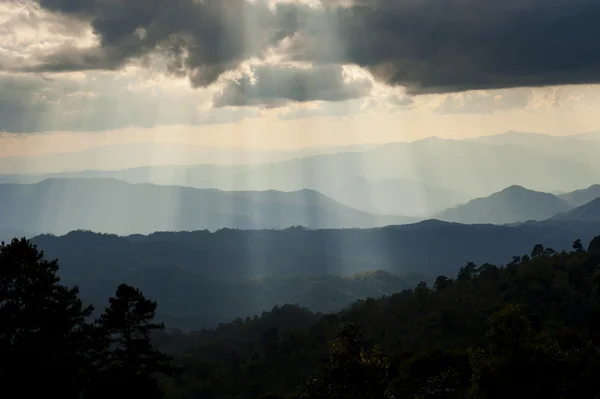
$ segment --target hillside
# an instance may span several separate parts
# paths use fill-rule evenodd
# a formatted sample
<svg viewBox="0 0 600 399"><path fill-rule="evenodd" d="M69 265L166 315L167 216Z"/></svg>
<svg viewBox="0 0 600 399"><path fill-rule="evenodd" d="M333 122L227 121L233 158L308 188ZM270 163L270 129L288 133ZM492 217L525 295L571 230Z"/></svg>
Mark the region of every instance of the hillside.
<svg viewBox="0 0 600 399"><path fill-rule="evenodd" d="M516 252L506 266L489 263L467 263L454 274L439 275L431 282L424 281L389 295L382 295L410 283L381 271L357 275L350 278L258 279L245 283L224 284L168 269L139 272L144 292L126 284L120 284L99 318L93 321L80 299L90 301L90 294L63 286L74 282L56 276L63 273L62 264L47 261L27 240L16 240L0 249L3 296L3 354L4 384L8 372L20 377L28 371L49 373L62 384L49 385L58 392L72 386L79 392L97 392L99 386L114 382L111 375L137 377L142 369L148 375L129 391L128 398L148 385L157 398L171 399L193 397L256 399L329 398L472 398L539 397L553 399L596 398L599 385L600 355L600 235L588 244L575 239L571 250L558 252L540 243L524 252ZM177 328L204 323L197 319L222 318L228 306L236 306L237 312L253 310L253 306L270 297L314 305L322 309L374 292L374 297L361 298L337 313L315 313L299 305L283 304L253 315L245 314L213 327L188 332ZM77 253L88 248L73 248L73 244L96 246L116 241L114 236L74 233L70 245ZM448 224L433 221L422 224L429 231ZM46 361L40 366L25 355L33 353ZM155 303L148 293L160 294L162 302ZM96 299L100 311L108 302ZM90 288L102 291L102 284L95 283ZM154 321L169 321L169 329ZM129 384L128 380L119 380L118 388ZM113 397L126 397L118 391ZM169 366L177 366L176 374Z"/></svg>
<svg viewBox="0 0 600 399"><path fill-rule="evenodd" d="M599 197L600 197L600 184L596 184L584 189L578 190L571 192L565 193L558 196L566 201L574 207L580 206L585 204Z"/></svg>
<svg viewBox="0 0 600 399"><path fill-rule="evenodd" d="M138 272L167 266L191 272L205 278L240 281L262 277L285 277L334 275L347 276L370 270L383 270L400 276L413 272L433 278L442 273L452 273L468 261L481 262L488 261L501 264L509 261L514 253L520 253L543 241L557 250L570 248L573 235L587 241L600 229L600 223L585 223L567 230L558 223L531 226L527 223L514 226L469 225L432 221L409 225L370 229L324 230L308 230L301 228L291 228L283 230L251 230L247 231L224 229L213 233L206 231L172 233L168 232L123 237L89 232L74 232L59 237L44 235L33 238L33 242L46 252L47 256L60 259L64 278L92 278L108 275L117 278Z"/></svg>
<svg viewBox="0 0 600 399"><path fill-rule="evenodd" d="M360 297L379 296L418 281L432 282L440 274L453 274L467 262L507 264L514 255L528 252L535 244L543 242L557 250L569 249L575 236L587 243L600 229L600 223L576 225L567 230L556 224L505 226L479 225L474 226L432 221L412 225L360 230L309 230L294 228L278 231L253 231L221 230L216 232L160 233L122 237L86 232L73 232L61 237L39 236L32 240L50 259L59 258L61 267L59 274L67 283L81 286L81 296L94 303L108 296L117 283L125 282L139 287L161 302L160 313L174 327L197 328L266 310L277 304L296 303L313 310L330 311L338 309Z"/></svg>
<svg viewBox="0 0 600 399"><path fill-rule="evenodd" d="M174 231L208 229L215 230L224 227L246 229L283 228L298 225L314 228L370 227L409 222L409 218L379 216L368 214L338 203L313 190L303 190L292 192L265 191L261 192L228 192L212 189L196 189L185 187L132 184L112 179L49 179L32 185L6 184L0 185L1 228L17 228L30 232L63 234L71 230L82 229L120 234L149 233L156 231Z"/></svg>
<svg viewBox="0 0 600 399"><path fill-rule="evenodd" d="M538 397L557 399L593 398L597 397L600 344L600 298L598 291L600 254L582 249L568 253L560 253L527 251L506 268L488 263L466 267L456 274L439 277L434 284L422 284L387 297L360 301L336 314L321 315L293 306L277 307L256 317L224 324L215 329L188 334L172 331L160 337L160 345L181 360L189 377L175 382L181 393L197 392L197 384L202 383L202 392L220 398L230 395L250 399L271 391L265 398L299 398L298 392L318 392L323 394L308 397L327 397L326 392L349 387L354 394L346 397L375 398L385 397L371 395L375 389L387 392L398 398L471 398L474 391L482 392L481 398ZM235 364L226 354L236 353ZM353 374L338 371L341 366ZM195 378L200 367L205 372Z"/></svg>
<svg viewBox="0 0 600 399"><path fill-rule="evenodd" d="M554 220L575 221L600 221L600 197L598 197L585 204L566 212L557 215L553 218Z"/></svg>
<svg viewBox="0 0 600 399"><path fill-rule="evenodd" d="M122 282L134 285L159 302L158 317L170 326L190 330L215 327L218 323L231 321L236 318L259 314L277 305L294 304L319 312L337 312L357 300L363 298L389 295L417 284L420 280L418 275L399 277L383 271L367 272L345 277L331 275L311 277L267 277L238 281L206 279L192 272L170 267L164 267L134 272L125 276L114 277L110 276L79 279L63 278L65 284L79 286L84 300L100 307L118 284Z"/></svg>
<svg viewBox="0 0 600 399"><path fill-rule="evenodd" d="M486 223L497 224L506 224L532 220L537 221L547 219L570 208L568 203L555 195L526 189L520 186L511 186L501 191L493 194L488 197L474 199L463 205L438 213L434 216L442 220L470 224L482 224Z"/></svg>
<svg viewBox="0 0 600 399"><path fill-rule="evenodd" d="M379 212L387 214L397 214L424 217L464 202L469 199L466 195L446 188L429 185L402 179L386 179L374 180L356 176L345 181L334 189L330 195L342 202L359 209L374 212Z"/></svg>
<svg viewBox="0 0 600 399"><path fill-rule="evenodd" d="M568 143L575 139L568 136L553 136L545 134L526 132L508 131L502 133L491 135L482 136L470 139L468 141L498 145L504 145L511 144L533 149L542 149L550 147L554 149L560 145L565 146L565 143Z"/></svg>

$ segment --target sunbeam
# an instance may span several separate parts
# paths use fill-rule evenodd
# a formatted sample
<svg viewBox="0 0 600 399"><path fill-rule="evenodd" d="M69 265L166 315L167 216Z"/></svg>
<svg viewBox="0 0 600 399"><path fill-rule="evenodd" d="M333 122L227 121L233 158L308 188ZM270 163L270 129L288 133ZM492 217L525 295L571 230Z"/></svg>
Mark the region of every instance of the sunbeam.
<svg viewBox="0 0 600 399"><path fill-rule="evenodd" d="M591 398L597 395L600 262L600 108L600 4L593 0L5 0L0 3L0 381L3 397L214 399L354 398L387 399Z"/></svg>

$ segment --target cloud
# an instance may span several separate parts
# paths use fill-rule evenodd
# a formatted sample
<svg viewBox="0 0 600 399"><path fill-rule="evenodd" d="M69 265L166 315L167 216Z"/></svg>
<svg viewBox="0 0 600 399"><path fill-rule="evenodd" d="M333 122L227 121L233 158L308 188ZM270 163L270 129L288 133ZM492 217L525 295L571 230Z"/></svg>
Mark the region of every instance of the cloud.
<svg viewBox="0 0 600 399"><path fill-rule="evenodd" d="M352 79L344 74L343 66L333 65L310 67L301 67L274 65L260 65L252 68L252 76L246 75L240 79L229 82L222 92L218 93L214 96L214 107L235 106L255 106L278 107L285 105L291 102L304 102L319 101L336 102L368 96L373 87L372 81L365 77Z"/></svg>
<svg viewBox="0 0 600 399"><path fill-rule="evenodd" d="M527 107L533 89L519 88L517 89L508 89L487 91L485 90L446 94L439 96L432 101L435 105L432 111L438 114L448 114L479 113L490 114L498 111L514 109L523 109Z"/></svg>
<svg viewBox="0 0 600 399"><path fill-rule="evenodd" d="M87 48L65 46L19 69L31 72L90 70L118 70L133 60L143 60L150 55L159 54L166 60L170 74L188 77L194 87L205 87L215 82L224 72L235 70L250 58L263 58L274 49L285 52L278 55L290 61L304 61L316 64L354 64L368 69L378 81L394 86L405 86L410 94L444 93L503 88L593 83L600 83L600 23L600 2L592 0L322 0L319 8L311 2L275 2L263 0L36 0L44 10L89 22L98 38L98 44Z"/></svg>
<svg viewBox="0 0 600 399"><path fill-rule="evenodd" d="M194 87L205 87L216 81L223 72L234 69L242 62L250 57L257 56L287 35L286 29L275 26L274 14L265 0L259 0L252 3L245 0L152 0L38 0L39 5L45 10L88 21L99 40L99 45L83 49L66 46L32 64L21 68L24 72L52 72L94 70L118 70L132 60L141 59L151 54L159 53L167 60L170 73L179 76L187 76Z"/></svg>
<svg viewBox="0 0 600 399"><path fill-rule="evenodd" d="M326 104L321 102L307 103L299 103L286 108L283 112L277 114L277 118L281 120L294 120L307 118L340 117L346 117L352 115L357 115L364 111L362 110L363 100L354 99L346 101Z"/></svg>
<svg viewBox="0 0 600 399"><path fill-rule="evenodd" d="M217 109L207 108L213 93L205 90L194 90L186 83L178 80L178 84L171 80L155 81L139 71L131 71L130 73L118 74L103 72L89 72L85 74L57 76L51 80L29 75L0 73L0 132L18 133L27 132L62 131L104 131L134 126L145 128L161 125L199 125L236 122L261 115L251 110L225 108Z"/></svg>
<svg viewBox="0 0 600 399"><path fill-rule="evenodd" d="M600 36L600 1L590 0L354 0L351 7L331 9L323 13L337 25L336 37L343 38L341 46L333 49L321 46L323 31L299 32L293 46L292 59L326 62L354 63L368 69L380 80L392 85L404 86L413 94L456 92L469 90L600 82L600 43L596 38Z"/></svg>

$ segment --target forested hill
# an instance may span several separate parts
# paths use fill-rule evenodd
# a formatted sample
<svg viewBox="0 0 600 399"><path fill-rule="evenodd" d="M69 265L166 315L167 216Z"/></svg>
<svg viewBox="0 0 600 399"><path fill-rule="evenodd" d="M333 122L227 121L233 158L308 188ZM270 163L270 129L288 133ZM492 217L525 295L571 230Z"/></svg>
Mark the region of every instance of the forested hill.
<svg viewBox="0 0 600 399"><path fill-rule="evenodd" d="M461 268L456 277L439 276L433 285L422 283L415 287L378 300L370 299L360 301L341 313L322 316L294 306L277 307L254 318L239 319L213 329L185 335L177 331L161 334L157 341L162 348L176 355L186 371L185 376L172 382L173 397L218 398L334 398L461 399L465 398L498 399L510 397L556 399L597 398L600 391L600 240L598 236L586 252L579 241L574 242L572 251L557 253L542 245L535 246L527 254L517 255L507 267L469 264Z"/></svg>
<svg viewBox="0 0 600 399"><path fill-rule="evenodd" d="M330 274L346 276L369 270L383 270L396 274L404 274L415 271L432 278L440 274L452 274L468 261L506 264L514 253L525 253L536 243L543 243L557 250L570 249L572 237L580 237L586 244L600 229L600 223L572 222L542 222L509 226L481 225L465 225L432 220L415 224L372 229L310 230L299 227L282 230L266 230L250 231L225 229L212 233L207 231L155 233L147 236L137 235L123 237L79 231L58 237L47 235L39 236L32 239L50 258L59 258L61 262L61 273L66 278L105 276L121 278L135 272L164 267L178 268L206 278L235 280L239 281L256 277L271 277L320 276Z"/></svg>
<svg viewBox="0 0 600 399"><path fill-rule="evenodd" d="M306 230L302 228L256 231L224 230L212 233L206 231L174 233L160 233L122 237L79 231L61 237L41 236L32 239L50 259L58 258L61 265L59 273L67 285L79 285L83 300L100 306L118 284L125 283L138 287L160 303L157 315L170 326L188 329L199 329L271 309L274 305L287 303L301 305L313 311L331 312L340 310L359 298L387 295L424 281L431 283L440 274L453 275L468 262L506 264L516 254L528 252L535 244L544 243L558 251L570 248L573 237L581 237L586 245L595 232L600 231L600 225L584 223L551 222L512 226L475 225L471 226L433 221L418 224L366 230Z"/></svg>
<svg viewBox="0 0 600 399"><path fill-rule="evenodd" d="M278 306L267 312L187 334L154 321L157 304L134 287L121 283L97 320L90 319L91 309L80 300L78 290L69 288L57 277L59 263L47 260L25 239L0 245L0 383L8 397L53 397L85 399L146 397L160 399L205 398L222 399L315 399L324 398L365 399L498 399L512 397L555 399L597 399L600 385L600 235L592 240L586 250L580 239L573 242L571 250L558 252L539 243L523 254L516 253L507 266L467 263L454 276L438 275L432 285L425 282L382 298L360 300L342 312L323 315L292 305Z"/></svg>

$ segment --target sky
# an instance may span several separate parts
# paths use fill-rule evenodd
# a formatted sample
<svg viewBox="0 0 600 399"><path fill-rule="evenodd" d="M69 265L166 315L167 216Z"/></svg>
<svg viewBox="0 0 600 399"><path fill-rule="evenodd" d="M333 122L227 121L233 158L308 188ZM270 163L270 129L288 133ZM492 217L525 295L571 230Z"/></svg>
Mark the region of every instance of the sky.
<svg viewBox="0 0 600 399"><path fill-rule="evenodd" d="M168 142L269 149L418 140L430 136L458 139L504 132L509 130L564 135L600 130L600 24L600 2L596 0L109 0L1 0L0 5L0 156L18 156L78 150L103 145L130 142Z"/></svg>

